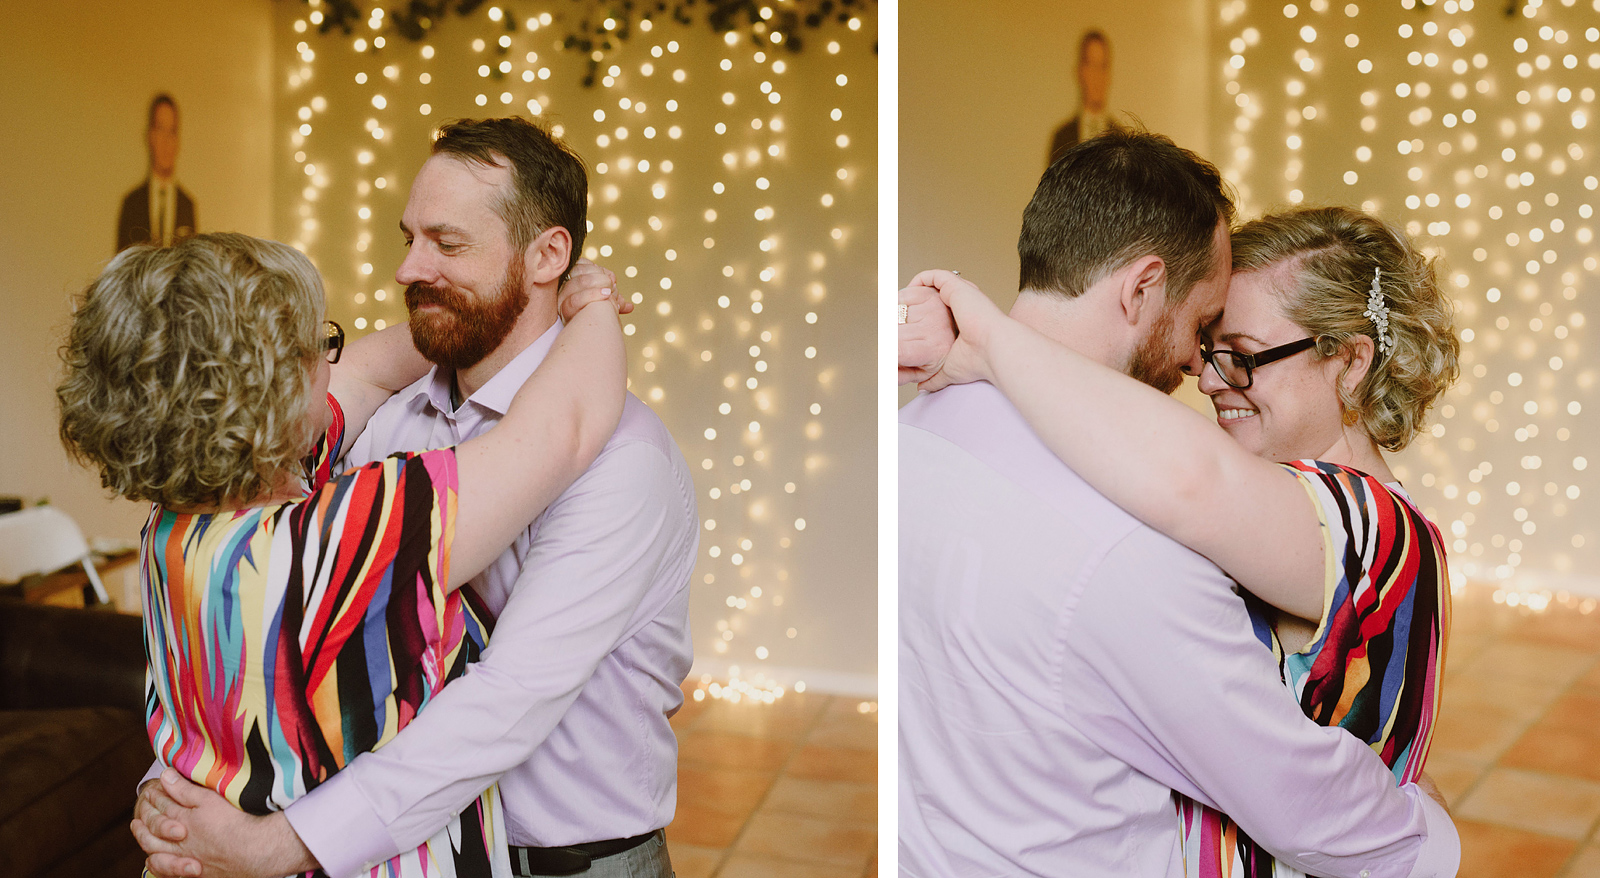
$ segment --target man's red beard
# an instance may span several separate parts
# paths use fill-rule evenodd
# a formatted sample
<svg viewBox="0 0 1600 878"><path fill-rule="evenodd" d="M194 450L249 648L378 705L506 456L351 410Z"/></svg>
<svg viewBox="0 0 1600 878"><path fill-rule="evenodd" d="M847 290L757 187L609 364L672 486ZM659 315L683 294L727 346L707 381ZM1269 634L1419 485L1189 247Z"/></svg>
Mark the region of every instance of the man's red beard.
<svg viewBox="0 0 1600 878"><path fill-rule="evenodd" d="M1131 358L1126 372L1132 377L1169 395L1181 385L1183 376L1182 365L1173 363L1172 357L1174 322L1170 307L1164 308L1145 340L1136 349Z"/></svg>
<svg viewBox="0 0 1600 878"><path fill-rule="evenodd" d="M521 258L512 258L498 294L490 300L479 302L453 288L414 283L407 288L405 295L414 347L428 360L440 366L460 370L470 368L483 360L505 340L529 302L529 297L524 288L524 268ZM428 304L440 306L442 310L418 311L419 307Z"/></svg>

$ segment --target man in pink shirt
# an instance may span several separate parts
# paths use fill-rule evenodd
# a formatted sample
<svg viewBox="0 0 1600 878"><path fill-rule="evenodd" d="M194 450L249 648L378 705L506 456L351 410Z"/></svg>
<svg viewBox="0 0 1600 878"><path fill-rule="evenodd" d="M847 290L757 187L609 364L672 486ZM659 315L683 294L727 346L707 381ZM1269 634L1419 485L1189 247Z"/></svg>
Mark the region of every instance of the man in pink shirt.
<svg viewBox="0 0 1600 878"><path fill-rule="evenodd" d="M1357 737L1307 720L1281 682L1273 658L1255 637L1242 600L1216 565L1140 523L1089 487L1048 450L997 388L977 382L922 396L902 409L900 439L899 857L901 874L913 878L995 875L1168 878L1185 875L1174 791L1222 810L1284 865L1329 878L1449 878L1459 866L1459 839L1446 811L1415 784L1397 788L1390 770ZM1047 171L1025 213L1019 245L1022 291L1010 315L1086 355L1168 392L1200 365L1197 338L1222 308L1230 271L1228 226L1233 211L1214 167L1157 135L1112 132L1071 149Z"/></svg>
<svg viewBox="0 0 1600 878"><path fill-rule="evenodd" d="M677 749L669 718L682 704L681 684L693 662L688 627L688 582L699 542L694 490L686 463L661 421L630 394L617 430L594 464L472 585L498 620L484 657L380 750L364 754L278 815L251 817L197 786L191 794L209 796L196 810L181 807L152 782L143 786L137 817L173 845L140 840L162 873L272 876L318 868L342 878L418 845L498 779L505 809L513 872L518 876L671 876L662 830L675 815ZM514 118L447 123L415 181L401 223L410 250L395 279L405 285L414 343L437 367L379 409L345 458L352 467L397 452L455 445L492 427L560 333L556 290L579 256L586 227L586 176L580 160L536 125Z"/></svg>

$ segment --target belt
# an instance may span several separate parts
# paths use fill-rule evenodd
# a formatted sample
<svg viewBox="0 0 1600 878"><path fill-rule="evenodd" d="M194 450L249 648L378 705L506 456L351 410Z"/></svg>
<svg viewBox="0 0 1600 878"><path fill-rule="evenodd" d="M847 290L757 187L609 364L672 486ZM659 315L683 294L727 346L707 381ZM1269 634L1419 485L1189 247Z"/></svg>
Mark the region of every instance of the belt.
<svg viewBox="0 0 1600 878"><path fill-rule="evenodd" d="M592 860L613 856L635 848L656 837L661 830L651 832L629 838L615 839L558 847L526 847L510 846L512 865L519 876L559 876L579 874L588 870Z"/></svg>

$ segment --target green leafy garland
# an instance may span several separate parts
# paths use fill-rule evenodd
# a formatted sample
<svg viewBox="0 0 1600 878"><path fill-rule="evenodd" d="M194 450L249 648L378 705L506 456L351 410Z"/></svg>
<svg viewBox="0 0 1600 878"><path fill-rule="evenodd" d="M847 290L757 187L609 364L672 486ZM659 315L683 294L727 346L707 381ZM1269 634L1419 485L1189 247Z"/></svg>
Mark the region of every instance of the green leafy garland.
<svg viewBox="0 0 1600 878"><path fill-rule="evenodd" d="M766 4L747 0L571 0L571 13L557 13L557 20L567 28L561 47L587 55L588 67L582 84L593 87L603 56L631 37L638 22L669 18L683 25L694 25L701 10L705 10L704 19L716 33L741 32L758 44L785 48L791 52L802 52L806 42L801 29L816 29L833 20L843 24L857 14L870 15L876 13L877 0L769 0ZM487 0L402 0L384 11L381 30L414 42L425 39L432 27L452 12L463 17L472 16ZM319 30L324 35L337 28L347 35L370 19L367 0L301 0L322 14ZM507 32L516 32L520 26L508 7L517 0L500 0L506 11L500 22ZM503 55L508 50L496 46Z"/></svg>

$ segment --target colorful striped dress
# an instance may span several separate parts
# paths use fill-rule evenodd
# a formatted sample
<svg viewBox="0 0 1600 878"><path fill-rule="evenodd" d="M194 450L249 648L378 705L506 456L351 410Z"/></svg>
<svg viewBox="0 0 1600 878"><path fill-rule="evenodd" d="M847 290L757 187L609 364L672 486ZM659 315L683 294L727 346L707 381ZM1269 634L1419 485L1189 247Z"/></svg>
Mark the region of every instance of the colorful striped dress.
<svg viewBox="0 0 1600 878"><path fill-rule="evenodd" d="M334 424L307 462L308 494L305 500L214 514L182 514L155 506L142 534L140 572L144 588L147 663L147 729L158 760L254 815L279 810L324 781L360 754L384 745L484 649L489 616L468 604L471 589L445 593L456 506L456 461L454 449L397 455L333 477L331 456L343 439L343 413L330 395ZM509 858L498 791L492 787L423 846L370 868L372 878L509 876Z"/></svg>
<svg viewBox="0 0 1600 878"><path fill-rule="evenodd" d="M1398 785L1413 781L1423 770L1438 709L1450 610L1450 596L1442 536L1398 485L1388 485L1352 469L1318 461L1299 461L1283 465L1301 481L1317 508L1325 544L1326 584L1324 618L1309 643L1297 653L1285 654L1272 625L1274 610L1246 595L1257 635L1277 656L1284 682L1307 716L1323 726L1339 726L1365 742L1390 766ZM1277 861L1225 815L1175 793L1186 876L1194 878L1285 878L1304 874Z"/></svg>

